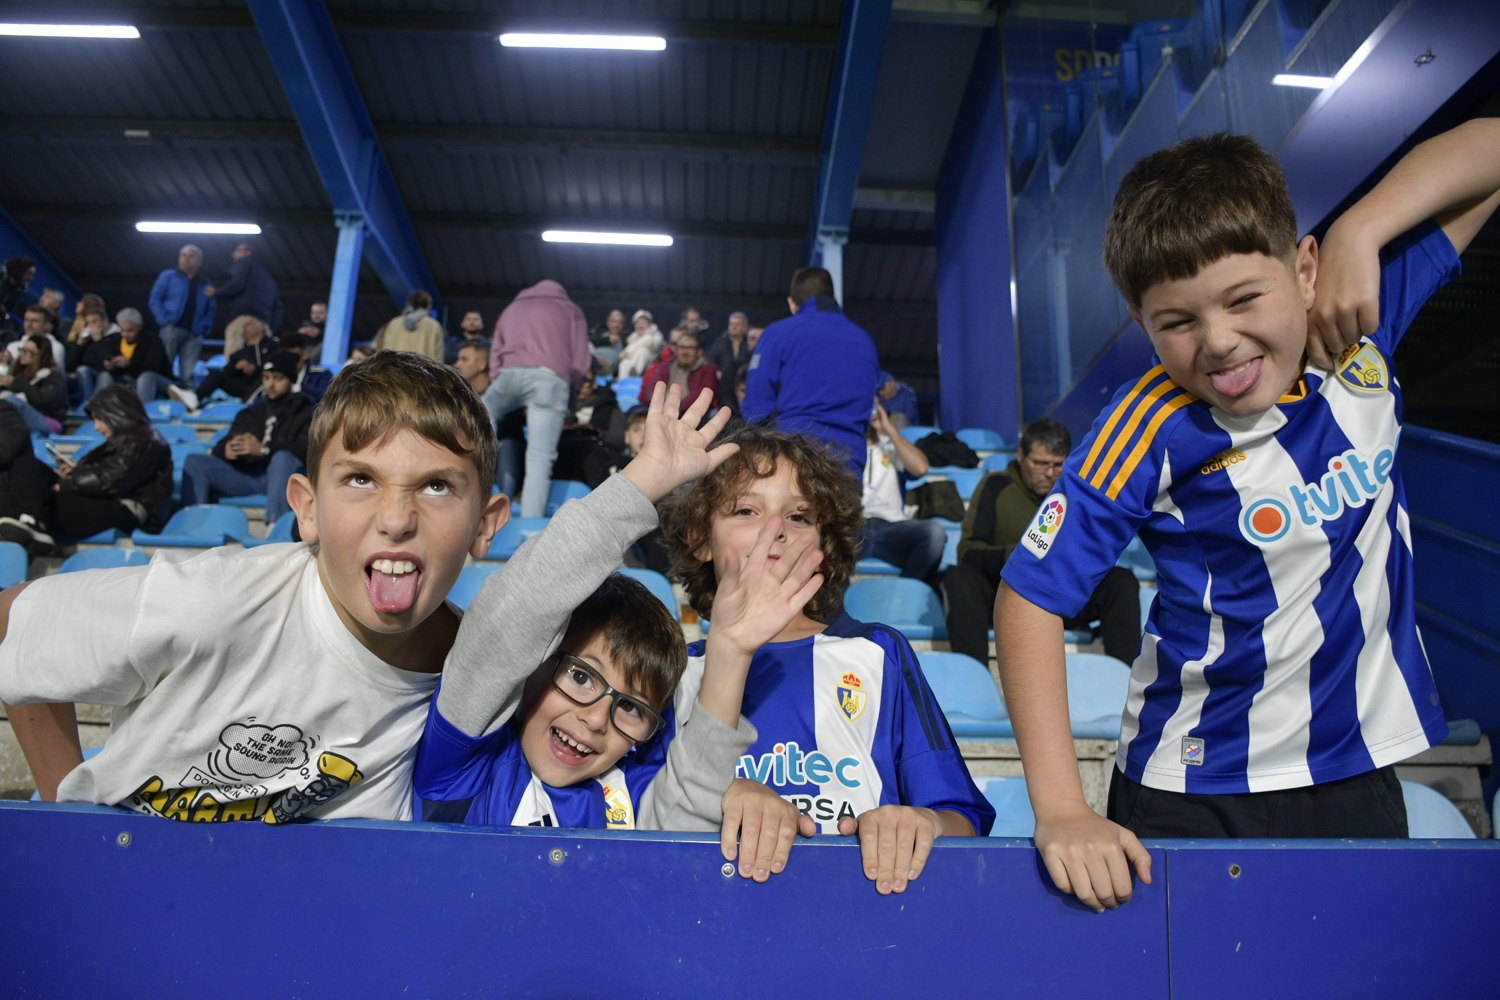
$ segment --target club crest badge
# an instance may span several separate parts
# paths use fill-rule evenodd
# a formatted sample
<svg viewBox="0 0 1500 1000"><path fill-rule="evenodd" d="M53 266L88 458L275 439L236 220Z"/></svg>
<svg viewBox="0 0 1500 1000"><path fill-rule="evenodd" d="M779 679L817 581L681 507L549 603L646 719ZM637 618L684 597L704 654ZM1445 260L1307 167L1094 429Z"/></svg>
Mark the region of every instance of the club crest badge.
<svg viewBox="0 0 1500 1000"><path fill-rule="evenodd" d="M841 683L836 690L839 707L851 722L857 721L862 715L867 703L867 695L862 689L862 683L858 675L851 671L844 674L841 679Z"/></svg>
<svg viewBox="0 0 1500 1000"><path fill-rule="evenodd" d="M1380 352L1372 343L1361 342L1347 346L1337 359L1335 369L1337 378L1348 387L1361 392L1380 392L1390 388L1390 380L1387 364Z"/></svg>
<svg viewBox="0 0 1500 1000"><path fill-rule="evenodd" d="M602 790L605 803L605 816L608 829L634 829L633 805L622 774L617 770L607 777L615 778L615 782L602 784Z"/></svg>

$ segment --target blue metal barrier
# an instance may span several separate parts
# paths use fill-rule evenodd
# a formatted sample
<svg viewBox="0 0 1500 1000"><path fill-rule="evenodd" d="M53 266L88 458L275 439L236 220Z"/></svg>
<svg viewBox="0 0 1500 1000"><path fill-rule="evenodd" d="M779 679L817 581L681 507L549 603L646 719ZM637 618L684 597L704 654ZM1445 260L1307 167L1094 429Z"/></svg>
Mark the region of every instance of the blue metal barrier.
<svg viewBox="0 0 1500 1000"><path fill-rule="evenodd" d="M997 997L1392 997L1489 995L1500 972L1493 913L1500 882L1500 844L1494 841L1388 842L1163 842L1152 846L1154 882L1118 911L1096 915L1054 890L1028 840L940 840L925 873L905 894L880 898L860 872L853 838L818 838L795 847L787 870L762 886L725 874L714 837L353 822L291 826L173 823L112 809L0 802L0 835L7 866L0 990L5 995L68 996L177 994L339 997L758 997L943 995Z"/></svg>

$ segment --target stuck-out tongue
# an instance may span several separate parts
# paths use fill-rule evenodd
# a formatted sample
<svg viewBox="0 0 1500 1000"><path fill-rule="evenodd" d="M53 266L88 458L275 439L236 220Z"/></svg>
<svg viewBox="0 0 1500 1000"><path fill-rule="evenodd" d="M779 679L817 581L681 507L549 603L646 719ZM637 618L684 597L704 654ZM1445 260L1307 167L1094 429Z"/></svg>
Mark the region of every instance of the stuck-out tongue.
<svg viewBox="0 0 1500 1000"><path fill-rule="evenodd" d="M377 611L387 614L400 614L409 610L415 601L420 582L421 572L417 571L398 575L384 573L372 568L367 574L367 589L372 605Z"/></svg>
<svg viewBox="0 0 1500 1000"><path fill-rule="evenodd" d="M1256 358L1228 373L1217 372L1210 375L1210 381L1216 391L1227 397L1236 397L1248 391L1256 382L1261 374L1263 359Z"/></svg>

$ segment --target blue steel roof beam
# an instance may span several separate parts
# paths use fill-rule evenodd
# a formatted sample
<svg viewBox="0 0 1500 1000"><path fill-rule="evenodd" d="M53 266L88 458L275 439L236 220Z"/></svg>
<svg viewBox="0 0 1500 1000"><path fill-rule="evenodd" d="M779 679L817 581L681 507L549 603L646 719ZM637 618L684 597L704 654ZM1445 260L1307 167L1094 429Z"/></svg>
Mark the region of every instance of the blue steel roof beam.
<svg viewBox="0 0 1500 1000"><path fill-rule="evenodd" d="M891 0L848 0L844 7L834 73L828 99L817 188L808 235L807 260L816 263L820 258L820 241L829 241L838 246L847 240L866 137L892 6Z"/></svg>
<svg viewBox="0 0 1500 1000"><path fill-rule="evenodd" d="M398 305L417 287L431 292L438 307L434 281L393 174L381 150L376 132L326 6L297 0L248 0L248 5L336 212L355 212L364 219L367 232L364 252L382 283Z"/></svg>
<svg viewBox="0 0 1500 1000"><path fill-rule="evenodd" d="M42 248L39 243L2 208L0 208L0 260L23 255L29 257L35 262L37 275L32 284L32 292L39 295L42 288L52 287L64 292L66 297L65 308L70 309L76 304L81 294L79 286Z"/></svg>

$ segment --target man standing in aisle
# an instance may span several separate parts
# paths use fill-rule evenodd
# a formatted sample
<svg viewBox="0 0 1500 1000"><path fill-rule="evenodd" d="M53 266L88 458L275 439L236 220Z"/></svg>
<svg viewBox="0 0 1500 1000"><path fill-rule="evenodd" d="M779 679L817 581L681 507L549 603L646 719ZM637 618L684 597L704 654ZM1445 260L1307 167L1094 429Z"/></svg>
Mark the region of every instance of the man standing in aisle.
<svg viewBox="0 0 1500 1000"><path fill-rule="evenodd" d="M875 345L867 332L846 318L834 297L831 274L823 268L803 267L793 274L788 302L793 315L767 327L749 361L743 415L747 423L764 422L785 433L805 433L827 441L844 455L846 464L858 475L865 467L866 436L880 371Z"/></svg>
<svg viewBox="0 0 1500 1000"><path fill-rule="evenodd" d="M215 287L199 273L203 263L202 250L189 243L179 250L177 267L160 272L149 297L149 307L159 328L159 335L168 358L178 360L178 386L189 388L194 384L194 367L200 356L203 338L212 330L216 314Z"/></svg>
<svg viewBox="0 0 1500 1000"><path fill-rule="evenodd" d="M591 357L586 316L569 298L563 286L553 280L544 280L518 294L496 322L490 356L490 385L482 398L496 424L515 409L527 408L526 472L521 501L522 517L544 517L561 432L568 417L570 398L591 375Z"/></svg>
<svg viewBox="0 0 1500 1000"><path fill-rule="evenodd" d="M260 321L273 338L280 325L282 307L277 282L265 265L255 258L252 247L247 243L240 243L233 252L229 280L216 289L210 286L205 294L222 299L229 322L225 329L225 356L232 356L245 345L244 328L250 317Z"/></svg>

